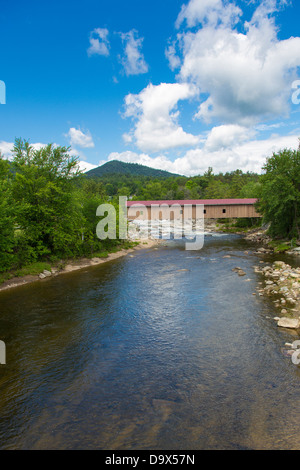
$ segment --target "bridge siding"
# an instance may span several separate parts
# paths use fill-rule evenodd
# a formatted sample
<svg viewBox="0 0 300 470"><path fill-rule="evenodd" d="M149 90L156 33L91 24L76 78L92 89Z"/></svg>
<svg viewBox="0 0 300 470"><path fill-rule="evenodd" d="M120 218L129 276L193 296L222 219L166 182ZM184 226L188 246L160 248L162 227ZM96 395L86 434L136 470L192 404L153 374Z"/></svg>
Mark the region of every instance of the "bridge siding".
<svg viewBox="0 0 300 470"><path fill-rule="evenodd" d="M160 219L181 219L182 217L196 219L196 205L194 204L190 207L184 207L184 204L180 205L178 202L168 201L169 205L174 207L170 207L158 206L160 201L157 201L157 206L153 206L141 207L141 209L135 208L130 209L128 205L128 218L131 219L138 217L143 220ZM204 205L204 218L208 219L231 218L247 218L262 217L255 209L254 204L234 204L230 204ZM136 201L137 206L140 201ZM198 206L197 211L201 210ZM143 214L139 213L143 210ZM152 204L155 204L154 200Z"/></svg>

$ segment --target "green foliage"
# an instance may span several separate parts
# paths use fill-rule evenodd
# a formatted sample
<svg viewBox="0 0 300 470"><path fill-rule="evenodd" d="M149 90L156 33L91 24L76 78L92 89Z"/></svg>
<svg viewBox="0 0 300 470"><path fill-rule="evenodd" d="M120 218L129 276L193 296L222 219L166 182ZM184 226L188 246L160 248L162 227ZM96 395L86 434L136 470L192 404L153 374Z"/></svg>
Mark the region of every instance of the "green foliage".
<svg viewBox="0 0 300 470"><path fill-rule="evenodd" d="M23 266L23 267L15 271L14 274L15 276L19 277L27 275L37 275L45 270L51 271L51 266L49 263L43 262L36 262L31 264Z"/></svg>
<svg viewBox="0 0 300 470"><path fill-rule="evenodd" d="M291 150L285 149L276 154L274 153L272 157L268 158L266 163L263 168L265 171L261 178L261 182L260 201L258 206L259 210L264 216L265 222L271 222L269 232L271 236L281 238L295 238L299 239L299 235L300 183L300 150Z"/></svg>
<svg viewBox="0 0 300 470"><path fill-rule="evenodd" d="M278 253L282 253L291 249L291 247L290 243L279 241L280 242L274 241L273 241L269 243L270 248L271 247L275 249L273 250Z"/></svg>
<svg viewBox="0 0 300 470"><path fill-rule="evenodd" d="M281 191L287 201L291 201L289 212L291 219L296 193L292 191L293 183L289 183L278 174L275 183L268 180L261 182L257 174L237 170L232 172L215 174L210 166L204 175L190 177L181 176L135 164L128 164L121 162L110 162L83 175L79 171L77 158L70 157L69 148L56 146L50 144L37 150L27 141L20 138L15 141L13 152L13 159L10 164L0 157L0 270L5 278L9 277L9 270L16 269L20 272L38 271L43 268L39 263L50 263L80 256L94 257L92 256L107 257L109 252L132 248L135 244L126 240L113 239L99 240L96 234L96 227L99 220L96 216L98 205L109 202L115 206L117 217L117 234L118 232L118 196L126 196L133 200L165 200L237 198L259 197L263 187L266 195L266 186L275 184L277 191Z"/></svg>
<svg viewBox="0 0 300 470"><path fill-rule="evenodd" d="M235 220L234 227L243 229L247 229L257 227L261 225L261 219L259 218L239 218Z"/></svg>
<svg viewBox="0 0 300 470"><path fill-rule="evenodd" d="M10 174L10 170L8 162L2 159L0 153L0 215L1 213L0 222L0 272L8 269L13 265L15 257L14 255L15 239L14 235L15 231L16 215L15 213L16 207L12 197Z"/></svg>
<svg viewBox="0 0 300 470"><path fill-rule="evenodd" d="M95 181L91 179L83 178L78 168L78 160L69 155L69 148L63 147L57 147L51 144L36 150L26 141L22 139L16 139L13 151L14 158L10 164L0 156L0 270L4 273L12 269L14 275L36 274L49 267L54 260L78 257L84 255L91 255L96 252L102 257L106 257L108 252L115 251L123 241L118 240L98 240L96 232L97 221L96 212L98 206L108 200L105 186L102 181ZM0 276L2 280L9 278L9 274ZM117 208L117 202L111 201Z"/></svg>
<svg viewBox="0 0 300 470"><path fill-rule="evenodd" d="M62 147L55 147L51 144L38 150L34 149L28 142L17 138L13 151L15 156L13 161L14 175L12 183L12 195L17 207L16 213L18 225L21 232L22 252L21 262L34 261L52 253L56 253L62 256L69 256L78 249L80 243L79 232L83 219L82 215L78 209L79 203L76 197L74 182L79 174L77 167L77 160L68 155L68 148Z"/></svg>
<svg viewBox="0 0 300 470"><path fill-rule="evenodd" d="M123 195L133 200L166 200L232 198L239 198L258 197L260 188L259 175L252 173L244 173L239 170L225 174L221 173L214 175L210 167L206 173L202 176L186 177L182 176L156 177L150 177L142 175L130 174L106 174L101 177L94 180L102 183L107 195L114 198L116 196Z"/></svg>

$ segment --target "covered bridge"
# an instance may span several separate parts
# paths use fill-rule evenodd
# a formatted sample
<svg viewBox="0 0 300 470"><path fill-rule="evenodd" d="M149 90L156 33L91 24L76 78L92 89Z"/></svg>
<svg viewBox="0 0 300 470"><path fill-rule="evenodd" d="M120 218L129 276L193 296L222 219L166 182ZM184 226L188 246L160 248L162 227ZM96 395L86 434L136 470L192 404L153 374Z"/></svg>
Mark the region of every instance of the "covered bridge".
<svg viewBox="0 0 300 470"><path fill-rule="evenodd" d="M203 212L205 218L209 219L232 218L254 218L262 216L256 210L254 205L258 199L210 199L208 200L170 200L148 201L127 201L127 205L128 219L134 219L138 216L140 220L164 220L169 219L173 220L185 218L186 219L196 219L196 216L199 217L199 210Z"/></svg>

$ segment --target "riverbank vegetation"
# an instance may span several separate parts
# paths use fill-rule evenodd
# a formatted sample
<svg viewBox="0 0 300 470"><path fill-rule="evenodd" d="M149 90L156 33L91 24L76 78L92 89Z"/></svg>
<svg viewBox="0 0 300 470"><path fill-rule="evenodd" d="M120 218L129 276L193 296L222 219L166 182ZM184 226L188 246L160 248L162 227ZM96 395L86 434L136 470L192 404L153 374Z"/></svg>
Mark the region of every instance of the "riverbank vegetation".
<svg viewBox="0 0 300 470"><path fill-rule="evenodd" d="M299 240L300 236L300 159L300 144L298 150L285 149L268 158L263 168L264 172L260 178L261 187L259 196L260 200L257 206L260 213L263 214L265 222L270 223L269 233L271 237L293 240Z"/></svg>
<svg viewBox="0 0 300 470"><path fill-rule="evenodd" d="M101 183L85 178L78 169L78 160L69 155L69 149L64 147L56 147L50 144L38 150L34 149L28 142L22 139L16 139L13 151L13 158L11 162L0 158L0 274L11 270L15 273L35 273L36 269L40 269L39 263L53 264L65 259L94 256L96 252L105 258L109 252L129 246L129 242L117 239L98 240L96 233L96 225L100 219L96 217L96 209L101 204L107 202L107 195ZM117 233L118 231L118 216L117 218Z"/></svg>
<svg viewBox="0 0 300 470"><path fill-rule="evenodd" d="M300 149L294 151L286 149L268 158L264 166L262 175L239 170L215 175L211 167L202 175L191 177L173 175L154 177L139 173L137 167L132 175L122 168L122 173L104 173L101 178L89 177L79 171L77 158L70 156L70 148L48 145L39 149L33 148L28 141L18 138L13 149L13 157L10 162L0 157L0 275L7 278L12 273L34 272L40 269L39 263L48 266L67 259L82 257L105 257L111 252L131 246L130 242L117 239L98 240L96 233L96 226L100 219L96 217L96 210L99 205L108 202L116 207L118 234L118 196L126 196L132 200L161 200L244 198L259 198L257 208L263 216L262 222L269 225L269 235L274 239L274 243L284 251L285 247L296 246L300 236L299 230L300 180ZM239 219L232 222L221 221L225 231L248 231L260 225L261 219Z"/></svg>

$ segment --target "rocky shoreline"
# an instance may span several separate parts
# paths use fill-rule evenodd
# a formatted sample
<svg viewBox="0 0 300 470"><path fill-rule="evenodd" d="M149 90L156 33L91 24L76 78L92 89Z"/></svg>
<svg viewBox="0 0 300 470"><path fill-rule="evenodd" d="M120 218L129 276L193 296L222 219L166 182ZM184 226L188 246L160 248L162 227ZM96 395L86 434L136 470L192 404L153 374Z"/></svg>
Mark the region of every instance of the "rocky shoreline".
<svg viewBox="0 0 300 470"><path fill-rule="evenodd" d="M259 295L275 296L274 304L278 309L280 311L281 317L274 317L279 327L298 329L300 328L300 268L293 268L288 264L282 261L276 261L272 264L268 264L262 268L259 266L254 266L254 271L263 275L265 279L263 287L258 288Z"/></svg>
<svg viewBox="0 0 300 470"><path fill-rule="evenodd" d="M270 247L270 243L273 241L271 237L266 234L267 230L256 230L248 232L245 236L245 239L249 241L257 243L261 245L257 250L258 253L274 253L274 248ZM299 255L300 257L300 246L296 246L298 247L291 247L283 252L286 254Z"/></svg>
<svg viewBox="0 0 300 470"><path fill-rule="evenodd" d="M300 335L300 267L294 268L282 260L278 260L271 263L260 261L260 265L253 266L255 273L263 274L264 280L257 289L258 295L263 296L275 297L273 301L278 311L278 316L273 317L278 327L296 330ZM255 230L245 235L246 240L260 244L254 253L259 254L271 254L275 252L270 246L271 238L266 234L266 230ZM284 254L300 256L300 247L287 249Z"/></svg>

